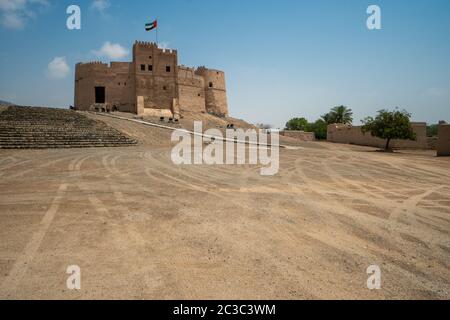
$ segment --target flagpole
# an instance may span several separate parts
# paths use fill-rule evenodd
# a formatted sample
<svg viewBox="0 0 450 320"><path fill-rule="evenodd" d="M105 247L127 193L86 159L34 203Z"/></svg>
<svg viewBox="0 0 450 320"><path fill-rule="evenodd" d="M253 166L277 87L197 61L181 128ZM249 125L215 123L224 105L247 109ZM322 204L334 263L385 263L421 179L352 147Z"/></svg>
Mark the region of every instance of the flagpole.
<svg viewBox="0 0 450 320"><path fill-rule="evenodd" d="M155 21L156 37L156 44L158 48L158 21L157 23L158 19L156 17Z"/></svg>

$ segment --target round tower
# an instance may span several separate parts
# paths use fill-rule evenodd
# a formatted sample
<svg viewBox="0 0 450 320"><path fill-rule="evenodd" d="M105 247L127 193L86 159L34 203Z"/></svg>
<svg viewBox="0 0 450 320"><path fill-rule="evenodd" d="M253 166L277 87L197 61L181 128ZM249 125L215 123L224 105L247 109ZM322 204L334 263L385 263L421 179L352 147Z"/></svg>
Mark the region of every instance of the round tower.
<svg viewBox="0 0 450 320"><path fill-rule="evenodd" d="M202 76L204 80L205 92L206 112L214 114L218 116L228 116L228 108L227 101L226 88L225 75L223 71L215 70L204 67L200 67L194 72L198 75Z"/></svg>

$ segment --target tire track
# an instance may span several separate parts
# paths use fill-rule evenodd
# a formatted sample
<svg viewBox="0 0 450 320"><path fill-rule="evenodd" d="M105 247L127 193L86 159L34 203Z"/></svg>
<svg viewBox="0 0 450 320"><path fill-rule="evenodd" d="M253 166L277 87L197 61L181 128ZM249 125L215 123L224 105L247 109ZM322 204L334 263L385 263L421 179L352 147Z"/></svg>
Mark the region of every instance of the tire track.
<svg viewBox="0 0 450 320"><path fill-rule="evenodd" d="M0 292L0 297L7 297L14 294L17 290L29 267L41 245L44 238L47 233L52 222L57 213L69 186L63 182L59 187L49 209L47 211L38 226L38 230L34 232L30 240L19 257L16 261L1 285Z"/></svg>

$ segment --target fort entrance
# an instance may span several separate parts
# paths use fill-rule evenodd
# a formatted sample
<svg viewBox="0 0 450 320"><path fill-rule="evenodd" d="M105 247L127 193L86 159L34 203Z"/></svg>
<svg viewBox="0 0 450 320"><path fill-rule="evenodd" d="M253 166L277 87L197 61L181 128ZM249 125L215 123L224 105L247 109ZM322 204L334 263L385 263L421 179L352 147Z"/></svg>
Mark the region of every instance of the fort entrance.
<svg viewBox="0 0 450 320"><path fill-rule="evenodd" d="M105 87L95 87L95 103L98 104L104 104L106 102L105 97Z"/></svg>

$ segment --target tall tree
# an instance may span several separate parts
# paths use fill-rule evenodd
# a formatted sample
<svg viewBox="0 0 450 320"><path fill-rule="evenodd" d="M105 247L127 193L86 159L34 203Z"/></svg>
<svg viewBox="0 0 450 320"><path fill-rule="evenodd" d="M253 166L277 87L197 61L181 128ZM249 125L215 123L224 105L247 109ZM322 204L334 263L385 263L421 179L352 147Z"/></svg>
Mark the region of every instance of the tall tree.
<svg viewBox="0 0 450 320"><path fill-rule="evenodd" d="M321 140L323 140L327 138L327 124L324 120L320 119L319 119L313 123L308 124L308 128L310 132L314 132L315 134L316 139Z"/></svg>
<svg viewBox="0 0 450 320"><path fill-rule="evenodd" d="M427 133L427 137L434 137L438 135L438 126L437 124L434 124L427 126L427 130L426 128Z"/></svg>
<svg viewBox="0 0 450 320"><path fill-rule="evenodd" d="M351 124L353 121L353 113L351 109L345 106L341 105L342 106L337 106L331 109L331 111L327 114L322 116L323 119L329 124L338 123L347 124Z"/></svg>
<svg viewBox="0 0 450 320"><path fill-rule="evenodd" d="M325 123L329 124L333 124L333 119L332 121L330 113L331 112L327 113L321 116L321 117Z"/></svg>
<svg viewBox="0 0 450 320"><path fill-rule="evenodd" d="M390 111L384 109L377 112L379 113L375 118L369 117L361 121L363 122L362 130L364 133L369 132L374 136L386 140L385 150L389 150L391 139L416 140L416 135L413 130L410 120L411 114L404 110L400 111L397 109Z"/></svg>
<svg viewBox="0 0 450 320"><path fill-rule="evenodd" d="M308 123L307 119L303 118L294 118L290 120L286 123L286 129L289 130L308 131Z"/></svg>

